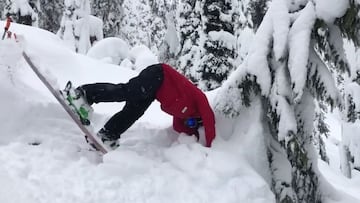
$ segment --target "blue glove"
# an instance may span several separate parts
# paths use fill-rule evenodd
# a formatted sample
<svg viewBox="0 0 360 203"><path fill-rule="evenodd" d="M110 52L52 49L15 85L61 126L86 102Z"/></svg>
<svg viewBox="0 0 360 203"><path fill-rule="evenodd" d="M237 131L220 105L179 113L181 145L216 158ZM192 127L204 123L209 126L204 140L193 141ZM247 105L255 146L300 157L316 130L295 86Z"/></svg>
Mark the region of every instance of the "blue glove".
<svg viewBox="0 0 360 203"><path fill-rule="evenodd" d="M184 120L186 121L184 122L185 126L187 126L189 128L197 128L201 126L202 124L202 119L200 118L189 118Z"/></svg>

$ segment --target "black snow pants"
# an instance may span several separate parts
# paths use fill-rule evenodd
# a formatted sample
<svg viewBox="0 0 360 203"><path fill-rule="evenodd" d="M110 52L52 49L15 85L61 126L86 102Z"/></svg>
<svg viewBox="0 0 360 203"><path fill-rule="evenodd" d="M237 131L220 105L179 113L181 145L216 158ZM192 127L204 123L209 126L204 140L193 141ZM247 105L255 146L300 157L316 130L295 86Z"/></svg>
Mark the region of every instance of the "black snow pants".
<svg viewBox="0 0 360 203"><path fill-rule="evenodd" d="M89 104L103 102L121 102L125 101L126 103L122 110L118 112L109 119L104 126L104 129L107 137L114 140L120 138L120 135L128 129L134 122L140 118L155 99L157 90L160 88L163 80L163 72L161 64L156 64L148 67L141 71L138 76L130 79L128 83L113 84L111 83L101 83L87 84L80 86L85 92L86 98Z"/></svg>

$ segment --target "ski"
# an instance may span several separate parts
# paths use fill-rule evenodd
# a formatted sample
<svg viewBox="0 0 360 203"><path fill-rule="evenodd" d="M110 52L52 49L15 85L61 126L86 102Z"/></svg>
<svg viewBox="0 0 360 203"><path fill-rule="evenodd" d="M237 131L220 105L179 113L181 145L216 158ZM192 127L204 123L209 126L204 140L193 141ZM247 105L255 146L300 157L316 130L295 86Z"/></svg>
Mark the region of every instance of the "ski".
<svg viewBox="0 0 360 203"><path fill-rule="evenodd" d="M28 55L24 52L22 54L24 58L34 72L37 76L52 94L72 119L89 140L96 148L97 149L104 154L108 152L109 150L103 145L101 140L95 135L93 135L92 131L92 127L89 122L84 123L84 121L82 121L81 116L67 103L69 103L61 92L61 91L54 88L46 78L34 64Z"/></svg>

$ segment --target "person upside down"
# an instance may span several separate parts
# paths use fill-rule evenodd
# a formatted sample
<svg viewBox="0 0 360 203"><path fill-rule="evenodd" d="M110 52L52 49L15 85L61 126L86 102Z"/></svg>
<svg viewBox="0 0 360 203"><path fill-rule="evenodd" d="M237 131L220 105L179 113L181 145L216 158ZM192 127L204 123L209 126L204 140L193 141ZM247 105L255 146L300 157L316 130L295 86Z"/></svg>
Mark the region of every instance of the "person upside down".
<svg viewBox="0 0 360 203"><path fill-rule="evenodd" d="M97 135L107 145L113 149L119 145L117 141L120 137L134 122L140 118L155 99L160 102L163 111L173 116L173 129L178 132L199 137L198 127L204 126L205 133L206 147L211 147L212 142L215 137L215 116L209 104L205 94L185 77L170 66L166 64L154 64L141 71L138 76L131 79L126 83L113 84L111 83L101 83L85 84L75 88L85 99L89 105L102 102L127 102L122 110L113 115L98 132Z"/></svg>

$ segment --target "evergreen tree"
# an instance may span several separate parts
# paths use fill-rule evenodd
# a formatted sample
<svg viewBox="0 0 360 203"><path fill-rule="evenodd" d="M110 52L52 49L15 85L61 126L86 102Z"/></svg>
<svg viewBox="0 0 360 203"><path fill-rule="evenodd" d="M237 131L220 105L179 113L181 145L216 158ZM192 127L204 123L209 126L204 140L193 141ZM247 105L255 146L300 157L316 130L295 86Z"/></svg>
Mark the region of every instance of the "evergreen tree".
<svg viewBox="0 0 360 203"><path fill-rule="evenodd" d="M59 30L60 26L61 18L64 8L64 1L43 0L40 0L40 4L39 23L39 27L41 28L49 31L55 33Z"/></svg>
<svg viewBox="0 0 360 203"><path fill-rule="evenodd" d="M234 33L235 38L236 36L236 45L235 43L237 57L234 62L234 66L237 67L241 64L246 55L247 55L249 42L253 38L254 34L254 30L252 27L252 18L248 11L249 11L250 6L249 8L248 2L236 0L232 0L232 9L235 11L233 15Z"/></svg>
<svg viewBox="0 0 360 203"><path fill-rule="evenodd" d="M104 23L103 31L105 37L114 37L119 36L120 30L120 26L124 13L122 6L124 2L124 0L119 0L121 1L115 0L110 1L108 0L92 0L92 4L91 2L93 12L91 13L101 19Z"/></svg>
<svg viewBox="0 0 360 203"><path fill-rule="evenodd" d="M325 143L324 142L324 138L326 139L329 135L330 130L328 126L325 122L325 113L327 113L327 108L326 104L323 104L323 102L316 102L315 117L314 127L313 132L313 137L315 146L321 159L326 162L329 163L329 159L326 153Z"/></svg>
<svg viewBox="0 0 360 203"><path fill-rule="evenodd" d="M90 4L89 0L71 0L69 1L65 1L65 10L62 19L60 28L58 32L59 37L64 40L67 45L72 49L77 52L85 54L89 49L94 41L102 40L103 34L102 30L103 24L102 20L90 15Z"/></svg>
<svg viewBox="0 0 360 203"><path fill-rule="evenodd" d="M139 44L145 45L151 49L153 43L151 40L151 30L150 26L152 21L151 14L151 9L148 0L133 1L131 0L125 0L123 4L124 13L124 17L122 18L121 25L121 30L120 37L127 41L131 47L132 46ZM133 10L134 7L137 10Z"/></svg>
<svg viewBox="0 0 360 203"><path fill-rule="evenodd" d="M159 49L159 61L165 63L172 65L174 67L176 67L176 62L177 60L180 42L179 41L178 35L175 24L176 19L175 18L175 14L170 12L167 16L167 27L165 36L163 41Z"/></svg>
<svg viewBox="0 0 360 203"><path fill-rule="evenodd" d="M199 83L199 87L205 90L209 90L214 89L220 86L223 80L225 80L229 74L234 68L234 63L236 56L235 52L236 44L233 42L236 42L234 27L235 17L238 16L234 12L231 1L221 0L222 1L205 0L203 7L203 17L205 37L206 37L204 44L204 51L199 69L200 73Z"/></svg>
<svg viewBox="0 0 360 203"><path fill-rule="evenodd" d="M39 0L27 0L23 2L20 2L12 0L6 0L5 5L5 16L11 16L12 20L17 23L22 24L39 27L38 26L39 14L40 7Z"/></svg>
<svg viewBox="0 0 360 203"><path fill-rule="evenodd" d="M149 4L151 9L151 12L155 15L162 18L163 19L165 19L168 12L172 9L173 3L173 2L165 0L149 0Z"/></svg>
<svg viewBox="0 0 360 203"><path fill-rule="evenodd" d="M154 53L158 53L161 46L164 40L166 32L166 16L171 6L167 1L161 0L145 0L137 1L125 0L123 4L124 16L121 22L121 30L120 37L126 40L131 46L138 45L144 45L150 48ZM134 7L137 10L133 10Z"/></svg>
<svg viewBox="0 0 360 203"><path fill-rule="evenodd" d="M249 2L249 6L247 8L247 12L251 17L251 22L250 26L255 30L257 30L260 25L267 10L267 3L270 1L268 0L254 0Z"/></svg>
<svg viewBox="0 0 360 203"><path fill-rule="evenodd" d="M59 37L65 41L65 42L72 50L77 51L76 41L75 34L75 22L80 18L77 11L79 8L77 5L75 0L71 1L66 1L64 6L65 6L61 22L61 24L60 28L58 32Z"/></svg>
<svg viewBox="0 0 360 203"><path fill-rule="evenodd" d="M202 8L203 6L201 1L193 0L186 0L179 3L177 12L178 24L177 26L180 33L179 32L180 46L179 57L176 68L181 72L188 78L194 82L198 84L200 77L200 69L199 71L201 57L203 52L203 44L204 36L203 29L204 25L201 17L202 15Z"/></svg>
<svg viewBox="0 0 360 203"><path fill-rule="evenodd" d="M151 41L155 43L152 49L156 53L158 53L161 45L165 39L165 37L167 29L167 23L169 23L166 17L169 13L171 8L171 2L170 2L163 0L149 0L149 4L151 9L151 13L152 19L150 27L151 29Z"/></svg>
<svg viewBox="0 0 360 203"><path fill-rule="evenodd" d="M0 15L1 19L5 19L6 18L5 13L5 11L6 1L0 1Z"/></svg>
<svg viewBox="0 0 360 203"><path fill-rule="evenodd" d="M252 48L242 64L231 75L221 88L216 99L215 108L226 115L235 118L239 116L241 109L251 105L256 98L260 98L262 102L262 109L264 113L264 131L269 133L268 154L269 164L272 176L272 188L276 196L277 202L321 202L320 178L317 167L317 154L313 142L313 134L316 109L316 102L325 102L332 108L341 105L341 95L334 77L333 72L346 73L348 69L341 42L342 40L339 27L333 24L335 18L329 19L317 12L313 1L299 1L290 5L286 0L273 0L270 5L256 33ZM341 17L346 11L339 9L332 16ZM347 8L346 2L342 2L341 7ZM324 30L329 33L323 36Z"/></svg>
<svg viewBox="0 0 360 203"><path fill-rule="evenodd" d="M247 48L246 43L242 44L246 37L250 36L253 32L250 28L244 31L244 28L248 28L251 20L251 15L245 16L248 3L236 0L213 1L209 0L197 1L187 0L189 1L181 1L177 7L178 14L177 29L179 30L180 46L180 51L178 55L177 67L182 73L195 83L202 89L207 90L214 89L220 86L227 77L242 60L247 53Z"/></svg>
<svg viewBox="0 0 360 203"><path fill-rule="evenodd" d="M360 142L358 138L359 130L357 130L360 119L360 74L359 61L356 61L349 70L345 67L348 70L349 74L343 75L338 80L340 84L342 81L342 88L345 100L343 111L342 135L341 152L341 168L344 174L345 175L350 178L352 175L352 170L355 169L360 170L360 150L358 146L360 146ZM360 33L360 16L359 18L360 4L358 1L350 0L349 3L350 4L344 16L336 20L335 24L340 30L338 36L340 34L349 40L354 48L353 52L357 55L359 54L360 40L359 31ZM344 67L343 62L338 60L333 63L337 66ZM343 56L335 53L333 57L337 59L343 58ZM336 48L338 42L334 40L334 47Z"/></svg>

